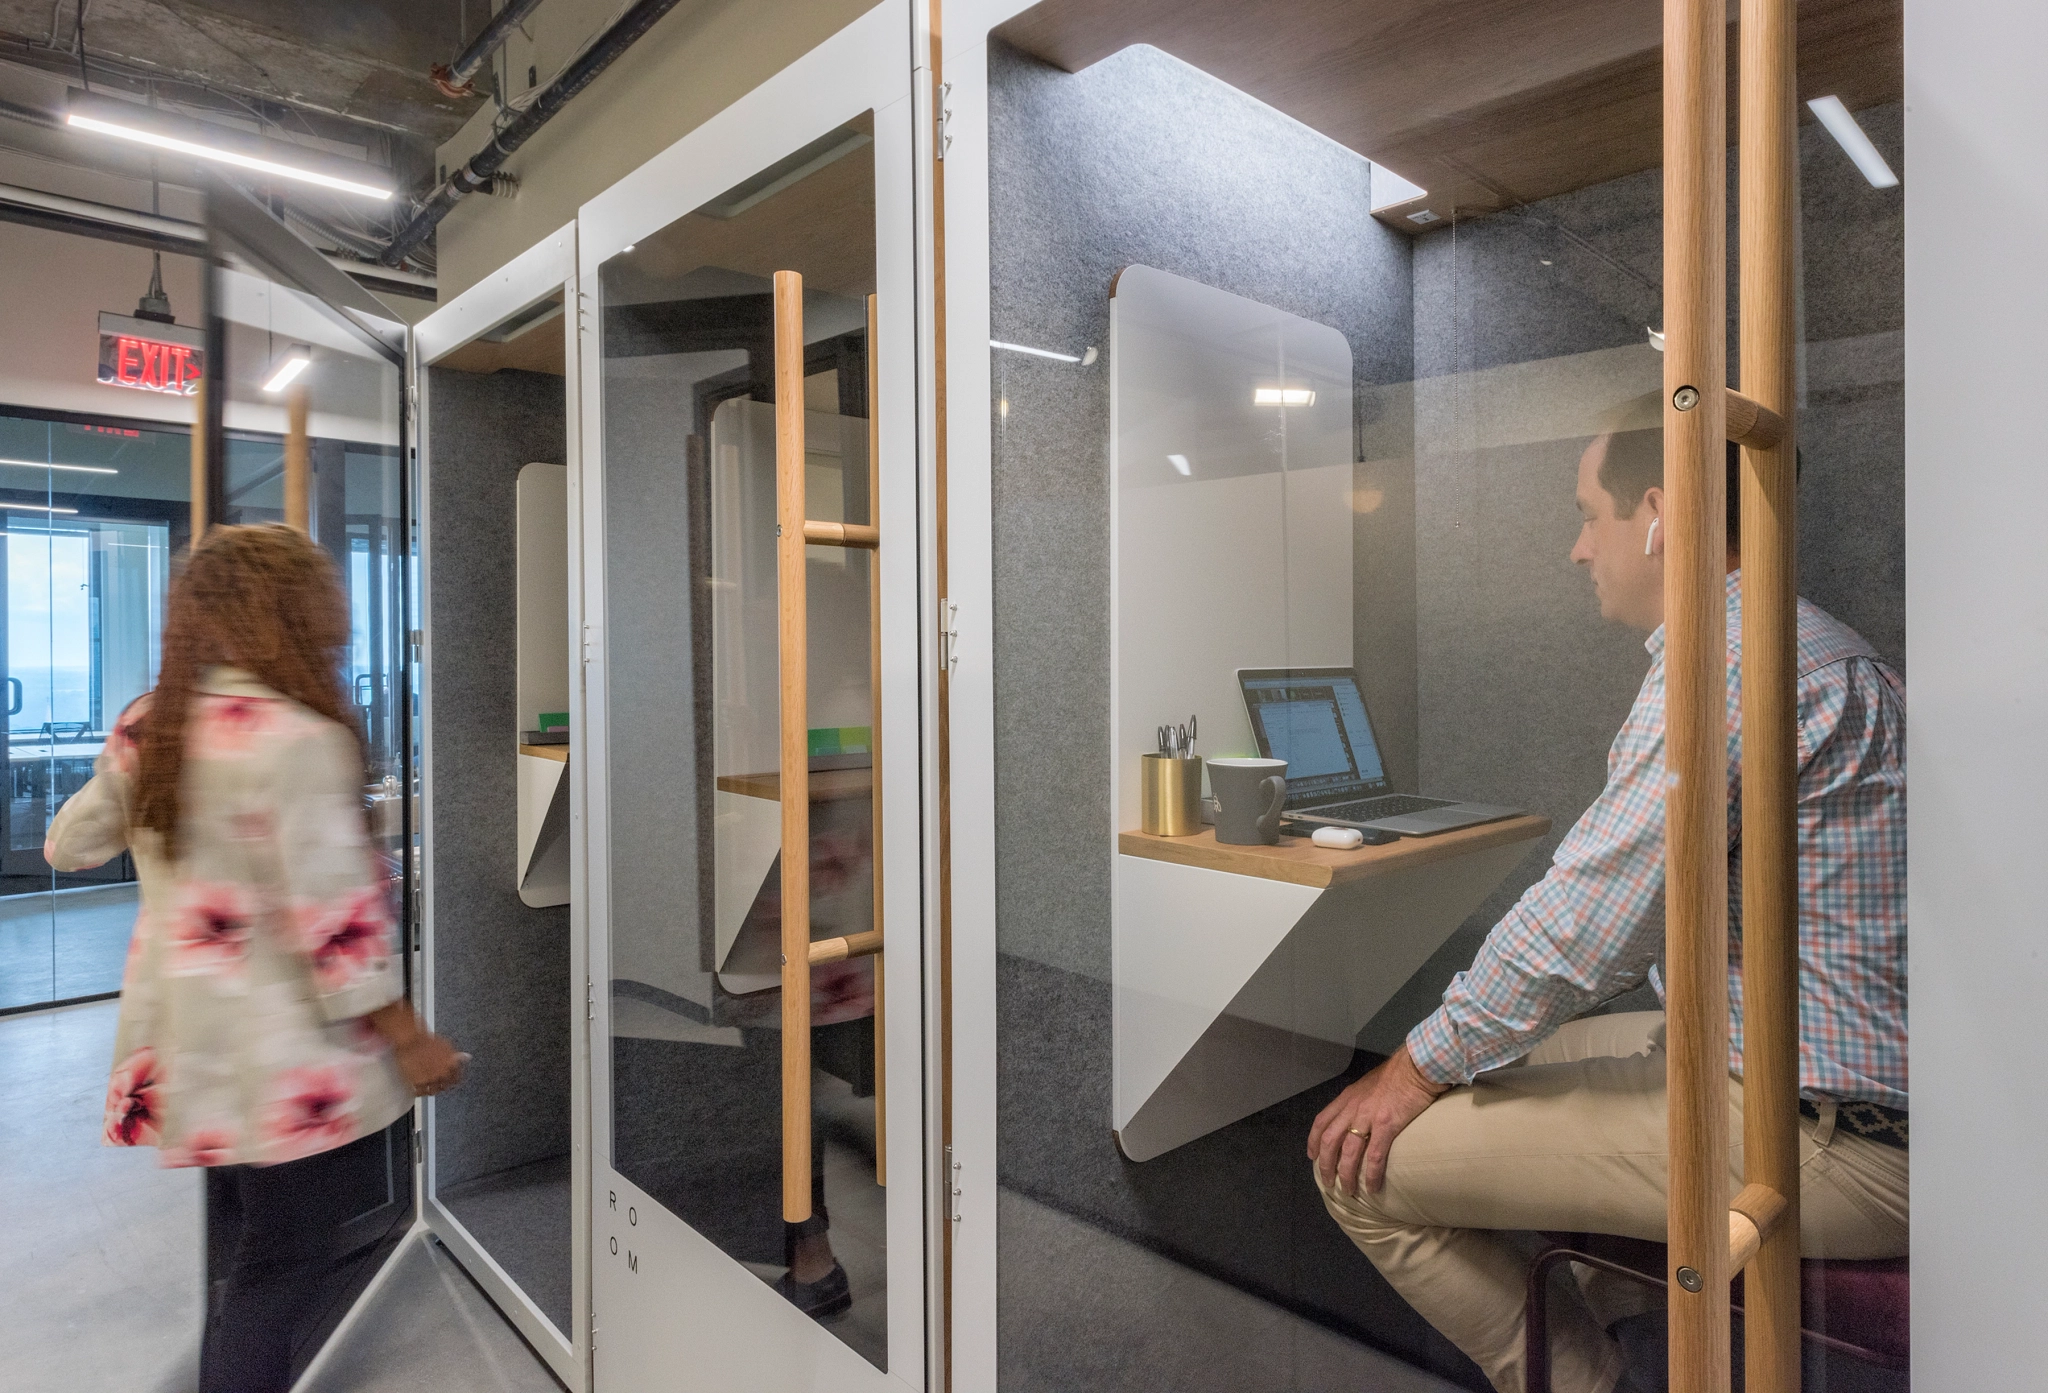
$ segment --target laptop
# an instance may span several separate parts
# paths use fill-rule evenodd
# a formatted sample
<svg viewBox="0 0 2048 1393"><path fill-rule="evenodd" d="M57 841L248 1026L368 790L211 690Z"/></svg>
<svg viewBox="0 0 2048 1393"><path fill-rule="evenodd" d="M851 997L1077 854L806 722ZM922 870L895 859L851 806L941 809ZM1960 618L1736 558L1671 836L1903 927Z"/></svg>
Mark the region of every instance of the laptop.
<svg viewBox="0 0 2048 1393"><path fill-rule="evenodd" d="M1316 826L1330 825L1419 837L1516 816L1521 809L1393 792L1354 668L1239 668L1236 675L1261 757L1287 760L1285 816L1290 821Z"/></svg>

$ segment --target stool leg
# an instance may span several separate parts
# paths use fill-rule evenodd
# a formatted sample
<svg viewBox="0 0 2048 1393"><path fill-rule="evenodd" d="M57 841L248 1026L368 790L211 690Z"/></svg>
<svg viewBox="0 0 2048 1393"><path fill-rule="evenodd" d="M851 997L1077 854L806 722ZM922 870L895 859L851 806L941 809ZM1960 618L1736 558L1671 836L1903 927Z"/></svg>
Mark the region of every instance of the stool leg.
<svg viewBox="0 0 2048 1393"><path fill-rule="evenodd" d="M1530 1267L1525 1308L1525 1393L1550 1393L1550 1349L1548 1333L1548 1279L1556 1263L1570 1257L1570 1249L1553 1249L1540 1254Z"/></svg>

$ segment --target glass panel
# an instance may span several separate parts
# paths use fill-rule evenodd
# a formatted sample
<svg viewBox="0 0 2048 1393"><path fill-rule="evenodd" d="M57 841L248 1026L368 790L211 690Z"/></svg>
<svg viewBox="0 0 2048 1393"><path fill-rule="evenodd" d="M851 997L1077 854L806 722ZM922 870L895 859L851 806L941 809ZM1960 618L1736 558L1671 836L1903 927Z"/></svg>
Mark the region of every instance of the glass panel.
<svg viewBox="0 0 2048 1393"><path fill-rule="evenodd" d="M864 957L813 970L813 1219L792 1225L781 1220L780 846L772 280L780 269L804 274L808 517L869 522L867 494L866 301L876 282L871 121L867 116L805 147L602 266L608 634L613 1166L820 1319L878 1367L886 1367L883 1190L876 1184L873 961ZM868 554L816 546L808 548L812 937L859 933L871 925Z"/></svg>
<svg viewBox="0 0 2048 1393"><path fill-rule="evenodd" d="M1265 45L1298 55L1284 75L1192 13L1077 22L1058 2L1025 13L990 44L1000 1368L1004 1387L1234 1389L1519 1387L1526 1274L1548 1235L1581 1236L1595 1254L1664 1273L1662 954L1663 287L1657 31L1573 33L1577 57L1528 77L1535 48L1501 29L1495 58L1338 12L1261 6ZM1900 193L1872 185L1821 125L1801 125L1800 636L1804 1147L1856 1169L1853 1183L1806 1188L1809 1237L1812 1282L1846 1267L1868 1286L1805 1305L1808 1327L1879 1347L1906 1238L1905 1153L1873 1134L1904 1119L1902 349ZM1614 1359L1641 1388L1663 1387L1662 1292L1583 1268L1550 1284L1554 1389L1593 1387ZM1322 1110L1338 1103L1333 1155L1362 1151L1354 1083L1379 1066L1455 1087L1406 1126L1379 1194L1319 1194L1305 1154ZM1801 72L1837 91L1895 170L1900 167L1896 14L1802 37ZM1872 1360L1808 1342L1806 1388L1870 1387ZM1742 988L1741 824L1731 779L1731 996ZM1344 824L1368 839L1345 849L1309 840ZM1414 107L1414 71L1435 72L1428 113Z"/></svg>
<svg viewBox="0 0 2048 1393"><path fill-rule="evenodd" d="M280 365L302 353L309 361L291 387L308 396L309 530L334 559L350 595L355 633L344 659L345 677L361 712L371 760L370 795L388 809L389 853L400 854L398 800L403 771L402 673L407 635L404 588L410 565L408 543L402 533L401 372L318 297L246 269L222 268L216 272L216 295L226 327L228 379L224 460L225 524L285 521L286 393L269 390Z"/></svg>
<svg viewBox="0 0 2048 1393"><path fill-rule="evenodd" d="M564 1353L574 1332L572 1146L572 1001L582 1000L582 968L570 933L567 731L545 736L542 727L566 723L571 683L566 542L569 532L564 330L559 291L425 369L433 713L431 952L435 1026L475 1054L477 1066L460 1088L434 1101L431 1132L433 1197L555 1326Z"/></svg>
<svg viewBox="0 0 2048 1393"><path fill-rule="evenodd" d="M254 255L228 228L262 239L264 264L302 265L315 255L255 205L235 207L238 195L224 189L213 194L210 305L225 343L219 362L207 368L221 395L220 435L212 442L220 466L218 524L285 522L284 470L291 439L293 394L303 394L308 465L306 528L336 563L357 618L358 638L341 657L343 677L355 694L366 744L365 796L409 975L413 926L407 888L417 847L409 662L414 564L404 436L402 365L357 322L309 290L251 269ZM342 1182L336 1202L347 1216L341 1247L351 1256L327 1274L322 1299L323 1316L295 1349L295 1377L405 1233L413 1219L411 1114L387 1127L380 1145ZM209 1251L232 1253L240 1225L234 1209L209 1192ZM288 388L279 380L279 368L295 360L302 362ZM360 292L336 288L367 309L375 303Z"/></svg>
<svg viewBox="0 0 2048 1393"><path fill-rule="evenodd" d="M162 609L173 545L185 541L188 526L189 436L176 430L74 420L43 420L10 412L0 416L0 533L5 545L5 656L8 704L9 791L0 848L0 1010L118 991L137 900L133 867L125 854L99 867L57 875L41 855L44 834L62 803L87 782L106 733L126 705L153 685L160 652Z"/></svg>

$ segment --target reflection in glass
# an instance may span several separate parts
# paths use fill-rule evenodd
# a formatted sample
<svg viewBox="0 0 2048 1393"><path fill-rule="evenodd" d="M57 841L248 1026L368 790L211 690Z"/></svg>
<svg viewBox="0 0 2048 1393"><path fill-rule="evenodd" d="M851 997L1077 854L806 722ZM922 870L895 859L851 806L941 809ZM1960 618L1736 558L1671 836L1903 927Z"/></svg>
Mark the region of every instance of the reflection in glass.
<svg viewBox="0 0 2048 1393"><path fill-rule="evenodd" d="M4 546L4 637L0 637L7 704L8 785L0 847L0 1010L117 991L137 902L132 865L126 855L87 871L55 875L41 855L46 828L66 799L87 782L108 730L126 705L153 685L158 661L163 603L174 546L184 543L188 523L189 437L180 431L107 422L37 419L21 412L0 416L0 544Z"/></svg>
<svg viewBox="0 0 2048 1393"><path fill-rule="evenodd" d="M405 595L408 547L401 533L400 384L398 368L317 297L247 269L226 266L215 270L215 294L226 331L228 377L224 410L224 512L220 521L237 524L285 521L286 395L268 390L279 360L304 351L308 362L287 391L305 393L308 409L308 529L333 558L349 593L354 633L344 660L344 677L361 715L371 761L372 790L395 834L401 766Z"/></svg>
<svg viewBox="0 0 2048 1393"><path fill-rule="evenodd" d="M1002 1383L1020 1387L1230 1389L1508 1386L1519 1374L1460 1354L1330 1219L1302 1156L1311 1122L1344 1086L1400 1048L1607 785L1609 752L1651 665L1647 633L1602 619L1602 597L1573 557L1581 460L1596 437L1656 424L1662 320L1655 30L1515 95L1440 92L1433 115L1407 110L1403 74L1442 59L1444 36L1383 32L1349 50L1333 34L1299 34L1309 61L1282 82L1191 18L1112 25L1129 46L1068 72L1077 41L1066 6L1043 5L990 45L997 960ZM1869 181L1818 124L1801 126L1801 590L1895 664L1904 653L1901 198ZM1344 863L1300 845L1225 848L1209 830L1140 846L1140 764L1162 724L1200 715L1199 756L1252 755L1240 668L1352 666L1390 787L1530 810L1541 830L1492 849L1443 836L1361 849ZM1341 341L1328 375L1350 396L1312 509L1291 506L1312 472L1274 449L1325 390L1286 380L1269 341L1231 329L1230 305ZM1806 35L1863 131L1901 174L1895 20L1873 12L1854 55L1834 32ZM1575 1036L1618 1058L1643 1045L1658 999L1640 974L1601 983ZM1806 1387L1900 1387L1897 1378L1809 1344ZM1620 1331L1641 1386L1658 1387L1660 1309ZM1166 287L1217 312L1174 328L1135 310ZM1413 179L1401 202L1374 208L1369 155ZM1808 1324L1846 1338L1852 1318L1808 1300ZM1558 1282L1553 1329L1574 1318L1574 1284ZM1500 1297L1504 1323L1520 1309L1520 1265ZM1362 1008L1342 1032L1303 1027ZM1284 33L1288 7L1266 6L1260 18ZM1504 34L1501 62L1526 59Z"/></svg>
<svg viewBox="0 0 2048 1393"><path fill-rule="evenodd" d="M880 1367L887 1361L882 1189L876 1184L873 960L863 958L813 969L813 1219L785 1225L780 1208L780 861L772 274L785 269L804 275L806 464L811 519L869 522L866 303L875 283L874 172L869 119L863 116L603 265L604 449L608 616L613 1165ZM813 938L865 931L872 919L868 554L814 546L808 549Z"/></svg>
<svg viewBox="0 0 2048 1393"><path fill-rule="evenodd" d="M334 561L356 614L367 613L368 645L342 654L343 679L354 692L365 743L365 809L412 988L413 897L408 893L416 854L409 652L414 575L406 478L403 357L390 343L403 329L375 298L338 276L267 211L230 187L208 192L208 310L216 346L207 365L209 524L287 523L303 527ZM345 1218L351 1257L330 1277L335 1320L368 1282L413 1221L413 1119L408 1114L383 1131L381 1145L332 1197ZM232 1252L242 1227L236 1209L210 1177L207 1210L209 1251ZM304 514L286 517L285 458L303 448L306 460ZM309 359L285 392L266 392L285 353ZM351 312L304 288L325 285ZM301 1348L306 1359L319 1349L318 1326ZM294 265L310 279L286 282ZM354 561L361 548L368 569Z"/></svg>

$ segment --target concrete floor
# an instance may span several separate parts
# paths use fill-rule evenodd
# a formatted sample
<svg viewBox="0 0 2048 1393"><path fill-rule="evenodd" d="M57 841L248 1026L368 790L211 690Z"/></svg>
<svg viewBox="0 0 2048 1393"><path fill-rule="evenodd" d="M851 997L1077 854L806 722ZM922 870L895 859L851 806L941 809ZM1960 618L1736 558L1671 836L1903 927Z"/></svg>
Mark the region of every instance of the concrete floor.
<svg viewBox="0 0 2048 1393"><path fill-rule="evenodd" d="M0 1010L117 991L137 910L139 887L132 882L51 892L0 896Z"/></svg>
<svg viewBox="0 0 2048 1393"><path fill-rule="evenodd" d="M201 1191L199 1171L160 1169L154 1152L100 1146L102 1108L112 1047L116 1003L104 1002L0 1018L0 1234L0 1299L9 1315L0 1325L0 1381L13 1393L70 1393L83 1388L175 1393L179 1373L195 1364L201 1307Z"/></svg>
<svg viewBox="0 0 2048 1393"><path fill-rule="evenodd" d="M371 1293L357 1320L299 1384L293 1393L559 1393L561 1385L444 1248L421 1232L406 1239L383 1283Z"/></svg>
<svg viewBox="0 0 2048 1393"><path fill-rule="evenodd" d="M112 1001L0 1017L0 1250L0 1387L14 1393L121 1390L125 1393L194 1393L201 1312L201 1173L159 1168L153 1151L101 1147L101 1111L117 1007ZM406 1241L386 1279L299 1393L380 1393L427 1388L439 1393L555 1393L557 1382L447 1253L417 1234Z"/></svg>
<svg viewBox="0 0 2048 1393"><path fill-rule="evenodd" d="M101 1002L0 1018L0 1282L0 1385L10 1393L72 1393L76 1390L195 1393L200 1304L200 1173L158 1168L153 1152L101 1147L99 1119L117 1003ZM1004 1263L1003 1366L1006 1389L1234 1390L1251 1387L1372 1389L1376 1393L1432 1393L1450 1386L1237 1290L1007 1191L1001 1213ZM443 1248L415 1232L357 1316L296 1393L554 1393L555 1379ZM827 1149L834 1231L862 1302L836 1332L865 1353L880 1340L861 1312L882 1312L878 1191L849 1146Z"/></svg>

